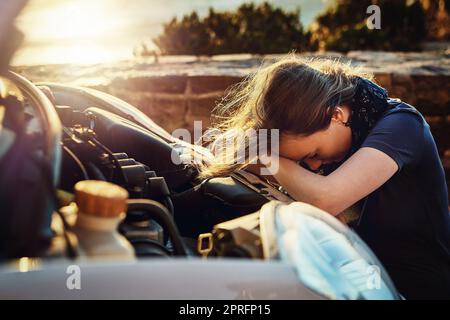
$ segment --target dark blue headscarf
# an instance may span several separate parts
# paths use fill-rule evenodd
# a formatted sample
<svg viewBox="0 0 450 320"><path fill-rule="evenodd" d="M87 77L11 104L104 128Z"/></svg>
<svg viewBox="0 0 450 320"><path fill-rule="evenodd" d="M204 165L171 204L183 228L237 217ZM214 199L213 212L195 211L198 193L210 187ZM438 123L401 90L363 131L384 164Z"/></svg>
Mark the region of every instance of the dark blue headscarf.
<svg viewBox="0 0 450 320"><path fill-rule="evenodd" d="M356 80L356 88L355 93L349 104L352 111L349 124L352 131L352 144L349 156L358 150L369 133L383 114L394 106L388 103L388 91L375 83L365 78L357 77Z"/></svg>
<svg viewBox="0 0 450 320"><path fill-rule="evenodd" d="M371 130L384 113L393 107L393 105L388 103L389 98L387 90L381 87L375 83L365 78L360 77L356 77L354 81L356 85L355 93L349 103L351 110L351 115L349 121L345 124L350 127L352 132L352 142L350 150L344 161L359 149ZM335 163L322 166L320 170L321 174L328 174L335 170L342 162L340 163Z"/></svg>

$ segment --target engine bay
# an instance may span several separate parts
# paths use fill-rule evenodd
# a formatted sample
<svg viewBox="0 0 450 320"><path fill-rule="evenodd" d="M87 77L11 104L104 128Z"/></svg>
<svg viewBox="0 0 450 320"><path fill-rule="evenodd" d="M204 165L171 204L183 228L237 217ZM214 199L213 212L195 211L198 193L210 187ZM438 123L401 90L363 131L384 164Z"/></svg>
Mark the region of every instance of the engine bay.
<svg viewBox="0 0 450 320"><path fill-rule="evenodd" d="M116 98L113 102L105 98L104 93L49 84L39 84L35 86L28 83L29 88L43 92L50 101L61 123L59 178L56 187L59 208L55 208L54 219L62 219L58 225L64 229L70 230L71 224L70 210L64 209L74 201L74 187L78 181L89 180L105 181L118 185L127 190L130 199L126 216L120 224L118 230L133 246L137 257L184 255L199 255L197 248L197 239L200 234L210 232L216 224L255 212L264 204L269 201L265 193L258 191L258 187L247 186L234 177L220 177L199 181L196 168L189 160L194 152L209 152L205 149L176 139L148 119L149 125L145 126L134 120L133 113L135 108ZM37 113L37 102L25 94L24 99L24 109L27 116L26 122L27 134L37 136L44 136L45 126ZM145 204L147 211L143 211L139 200L150 200L154 205ZM182 243L186 250L174 250L174 243ZM67 240L66 230L51 231L55 234L59 234ZM67 243L71 251L76 252L76 244ZM159 216L162 210L168 217L162 221ZM157 211L156 218L149 214L152 210ZM242 252L242 256L251 257L250 253ZM61 206L66 215L60 213ZM51 247L48 252L56 252ZM117 103L121 104L119 109Z"/></svg>

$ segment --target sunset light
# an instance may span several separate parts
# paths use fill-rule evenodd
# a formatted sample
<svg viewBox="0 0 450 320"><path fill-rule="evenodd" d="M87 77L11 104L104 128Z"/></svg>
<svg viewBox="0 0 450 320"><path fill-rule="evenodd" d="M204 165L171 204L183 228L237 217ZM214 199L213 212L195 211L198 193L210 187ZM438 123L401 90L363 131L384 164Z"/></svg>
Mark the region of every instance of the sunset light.
<svg viewBox="0 0 450 320"><path fill-rule="evenodd" d="M93 63L128 58L132 56L132 47L138 40L138 36L132 34L128 28L126 17L121 16L121 8L125 6L125 1L114 1L115 6L108 6L110 1L88 1L84 0L78 1L57 1L47 0L43 1L31 1L17 21L20 29L26 32L25 44L17 54L15 64L26 64L42 61L50 63Z"/></svg>
<svg viewBox="0 0 450 320"><path fill-rule="evenodd" d="M174 16L179 18L195 10L201 16L206 16L211 5L217 10L224 10L235 9L246 0L219 0L215 1L205 0L186 1L182 0L135 0L131 1L121 0L31 0L27 5L16 21L19 29L25 33L25 40L21 48L16 54L12 63L14 65L67 64L90 64L123 60L133 58L133 50L144 41L151 50L156 48L152 39L162 32L164 23L168 22ZM285 7L289 9L295 9L302 5L302 20L306 23L311 22L316 14L320 12L330 0L284 0ZM257 0L253 3L261 3L265 0Z"/></svg>

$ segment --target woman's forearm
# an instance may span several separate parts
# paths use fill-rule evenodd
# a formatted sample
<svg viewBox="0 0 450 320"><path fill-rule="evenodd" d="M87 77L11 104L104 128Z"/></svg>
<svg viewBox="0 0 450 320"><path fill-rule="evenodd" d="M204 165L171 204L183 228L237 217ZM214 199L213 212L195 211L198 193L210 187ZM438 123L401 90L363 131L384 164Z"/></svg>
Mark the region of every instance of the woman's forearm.
<svg viewBox="0 0 450 320"><path fill-rule="evenodd" d="M334 215L340 213L334 208L333 201L332 186L330 186L327 177L316 174L305 169L292 160L280 157L279 160L278 170L272 173L275 178L278 182L294 199L314 205Z"/></svg>
<svg viewBox="0 0 450 320"><path fill-rule="evenodd" d="M328 176L322 176L309 171L301 167L294 161L280 157L279 160L278 170L274 170L272 173L275 178L286 190L289 194L297 200L309 203L330 213L330 214L337 215L361 199L374 191L380 187L396 173L398 169L397 163L390 157L384 153L376 149L366 147L360 149Z"/></svg>

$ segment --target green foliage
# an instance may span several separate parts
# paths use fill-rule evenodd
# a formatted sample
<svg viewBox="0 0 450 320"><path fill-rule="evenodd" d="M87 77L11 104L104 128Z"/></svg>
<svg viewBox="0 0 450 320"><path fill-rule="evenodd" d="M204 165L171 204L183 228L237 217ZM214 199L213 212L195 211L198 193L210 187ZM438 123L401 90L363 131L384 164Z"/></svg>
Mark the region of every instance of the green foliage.
<svg viewBox="0 0 450 320"><path fill-rule="evenodd" d="M190 54L199 55L208 54L210 50L209 31L205 27L203 21L200 20L196 12L192 12L191 14L183 17L180 22L175 17L168 23L164 25L164 33L156 39L154 40L155 44L159 47L162 53L167 54L176 54L181 55L185 54L190 55Z"/></svg>
<svg viewBox="0 0 450 320"><path fill-rule="evenodd" d="M300 20L300 9L288 12L273 6L266 2L258 6L252 3L242 4L236 11L217 12L210 7L207 17L201 18L194 12L188 15L183 16L181 20L174 18L164 26L163 33L153 40L163 54L177 55L181 54L198 55L207 55L241 53L265 54L307 50L314 51L319 49L346 52L352 50L371 50L404 51L418 50L426 36L426 15L419 0L336 0L325 12L318 16L308 31L304 30ZM370 30L365 23L368 16L365 9L372 4L379 5L381 12L381 29Z"/></svg>
<svg viewBox="0 0 450 320"><path fill-rule="evenodd" d="M251 3L242 5L234 12L217 12L210 8L208 15L201 20L195 12L184 16L179 22L175 17L168 23L164 25L163 33L153 40L163 54L181 54L204 55L239 53L253 53L257 54L278 53L283 53L295 50L299 51L306 47L307 37L304 33L300 18L300 11L287 12L268 3L264 3L258 6Z"/></svg>
<svg viewBox="0 0 450 320"><path fill-rule="evenodd" d="M326 12L319 16L316 21L316 25L312 29L311 44L325 50L345 51L354 50L370 50L407 51L420 49L421 42L425 39L426 33L425 14L419 1L401 0L380 0L376 1L364 0L357 1L341 0L337 0L334 5L328 8ZM366 23L367 14L365 9L372 4L376 4L380 7L381 15L381 29L377 29L371 30L367 28Z"/></svg>

